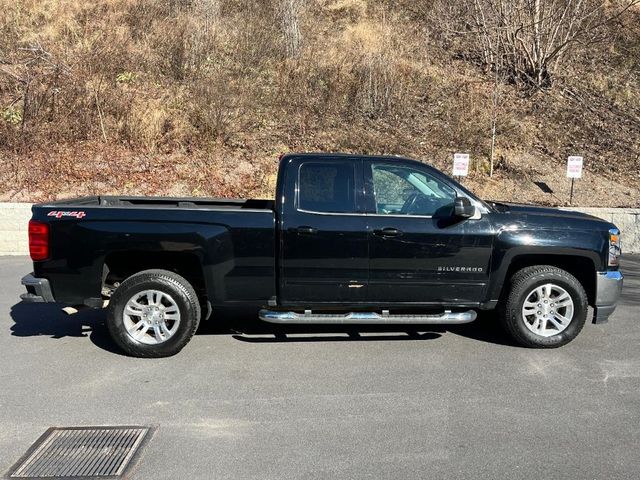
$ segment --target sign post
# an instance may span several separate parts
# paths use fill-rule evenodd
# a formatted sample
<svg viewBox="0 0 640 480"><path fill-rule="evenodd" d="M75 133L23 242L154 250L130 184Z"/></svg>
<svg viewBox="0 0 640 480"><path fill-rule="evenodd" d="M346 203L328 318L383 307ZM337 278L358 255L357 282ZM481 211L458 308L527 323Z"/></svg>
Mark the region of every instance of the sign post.
<svg viewBox="0 0 640 480"><path fill-rule="evenodd" d="M468 175L469 167L469 154L459 153L454 153L453 166L453 176L458 177L465 177Z"/></svg>
<svg viewBox="0 0 640 480"><path fill-rule="evenodd" d="M570 206L572 203L574 187L574 180L577 178L581 178L582 174L583 162L583 156L569 156L567 163L567 170L566 174L567 178L571 178L570 200L569 202Z"/></svg>

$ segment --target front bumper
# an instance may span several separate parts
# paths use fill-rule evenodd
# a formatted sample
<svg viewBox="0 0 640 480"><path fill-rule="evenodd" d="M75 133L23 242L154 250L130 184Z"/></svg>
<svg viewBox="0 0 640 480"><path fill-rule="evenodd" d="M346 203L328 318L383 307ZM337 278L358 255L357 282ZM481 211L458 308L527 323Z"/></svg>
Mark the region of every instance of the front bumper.
<svg viewBox="0 0 640 480"><path fill-rule="evenodd" d="M24 302L32 303L49 302L55 302L49 281L46 279L33 277L33 274L28 274L22 278L21 283L27 288L27 293L22 294L20 297Z"/></svg>
<svg viewBox="0 0 640 480"><path fill-rule="evenodd" d="M621 272L617 271L607 271L603 272L597 272L596 283L596 295L594 309L594 314L593 323L604 323L608 321L608 317L614 312L621 294L623 283L623 276Z"/></svg>

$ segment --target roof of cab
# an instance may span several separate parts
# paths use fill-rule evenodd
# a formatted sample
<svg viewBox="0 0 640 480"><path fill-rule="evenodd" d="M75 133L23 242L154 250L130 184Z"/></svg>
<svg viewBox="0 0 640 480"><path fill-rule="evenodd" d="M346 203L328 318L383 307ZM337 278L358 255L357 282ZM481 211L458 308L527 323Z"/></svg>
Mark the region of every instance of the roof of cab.
<svg viewBox="0 0 640 480"><path fill-rule="evenodd" d="M331 152L290 152L282 155L280 159L293 158L314 158L319 157L328 159L337 158L352 158L375 159L407 160L420 162L420 160L398 155L387 155L389 154L378 155L353 153Z"/></svg>

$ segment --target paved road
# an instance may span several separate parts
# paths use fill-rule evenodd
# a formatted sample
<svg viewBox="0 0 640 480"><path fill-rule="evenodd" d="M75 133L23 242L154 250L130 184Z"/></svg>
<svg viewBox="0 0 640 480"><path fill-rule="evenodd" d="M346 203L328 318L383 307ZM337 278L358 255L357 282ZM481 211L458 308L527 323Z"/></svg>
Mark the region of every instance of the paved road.
<svg viewBox="0 0 640 480"><path fill-rule="evenodd" d="M640 258L627 258L623 266L627 274L623 303L607 326L588 325L575 342L561 349L546 351L520 349L510 344L487 314L474 324L448 330L440 328L407 332L376 329L349 331L337 329L271 330L246 317L226 319L201 331L180 355L169 359L143 360L121 356L107 337L101 312L84 312L68 318L53 306L15 304L21 289L18 279L31 269L27 258L1 257L0 270L0 476L4 473L48 426L119 424L151 424L159 427L131 478L136 479L195 479L414 478L533 479L639 478L640 464Z"/></svg>

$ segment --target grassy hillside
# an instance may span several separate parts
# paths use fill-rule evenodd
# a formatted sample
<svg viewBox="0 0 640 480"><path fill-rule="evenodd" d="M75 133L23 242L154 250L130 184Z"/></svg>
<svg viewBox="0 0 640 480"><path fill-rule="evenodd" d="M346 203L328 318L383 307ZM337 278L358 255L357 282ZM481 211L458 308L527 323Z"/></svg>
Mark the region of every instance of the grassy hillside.
<svg viewBox="0 0 640 480"><path fill-rule="evenodd" d="M500 59L487 64L480 30L473 25L473 11L460 11L443 0L428 2L408 0L103 0L0 0L0 200L25 201L98 193L224 196L271 196L278 155L288 151L338 151L411 155L449 171L453 151L470 152L474 170L465 183L485 198L567 204L569 182L563 177L567 154L584 154L587 173L578 183L574 204L640 206L640 9L637 4L585 2L601 15L588 17L581 34L567 46L560 62L549 63L539 84L507 65L516 56L505 48ZM494 176L489 177L493 119L496 127ZM553 192L545 193L535 182L545 182Z"/></svg>

